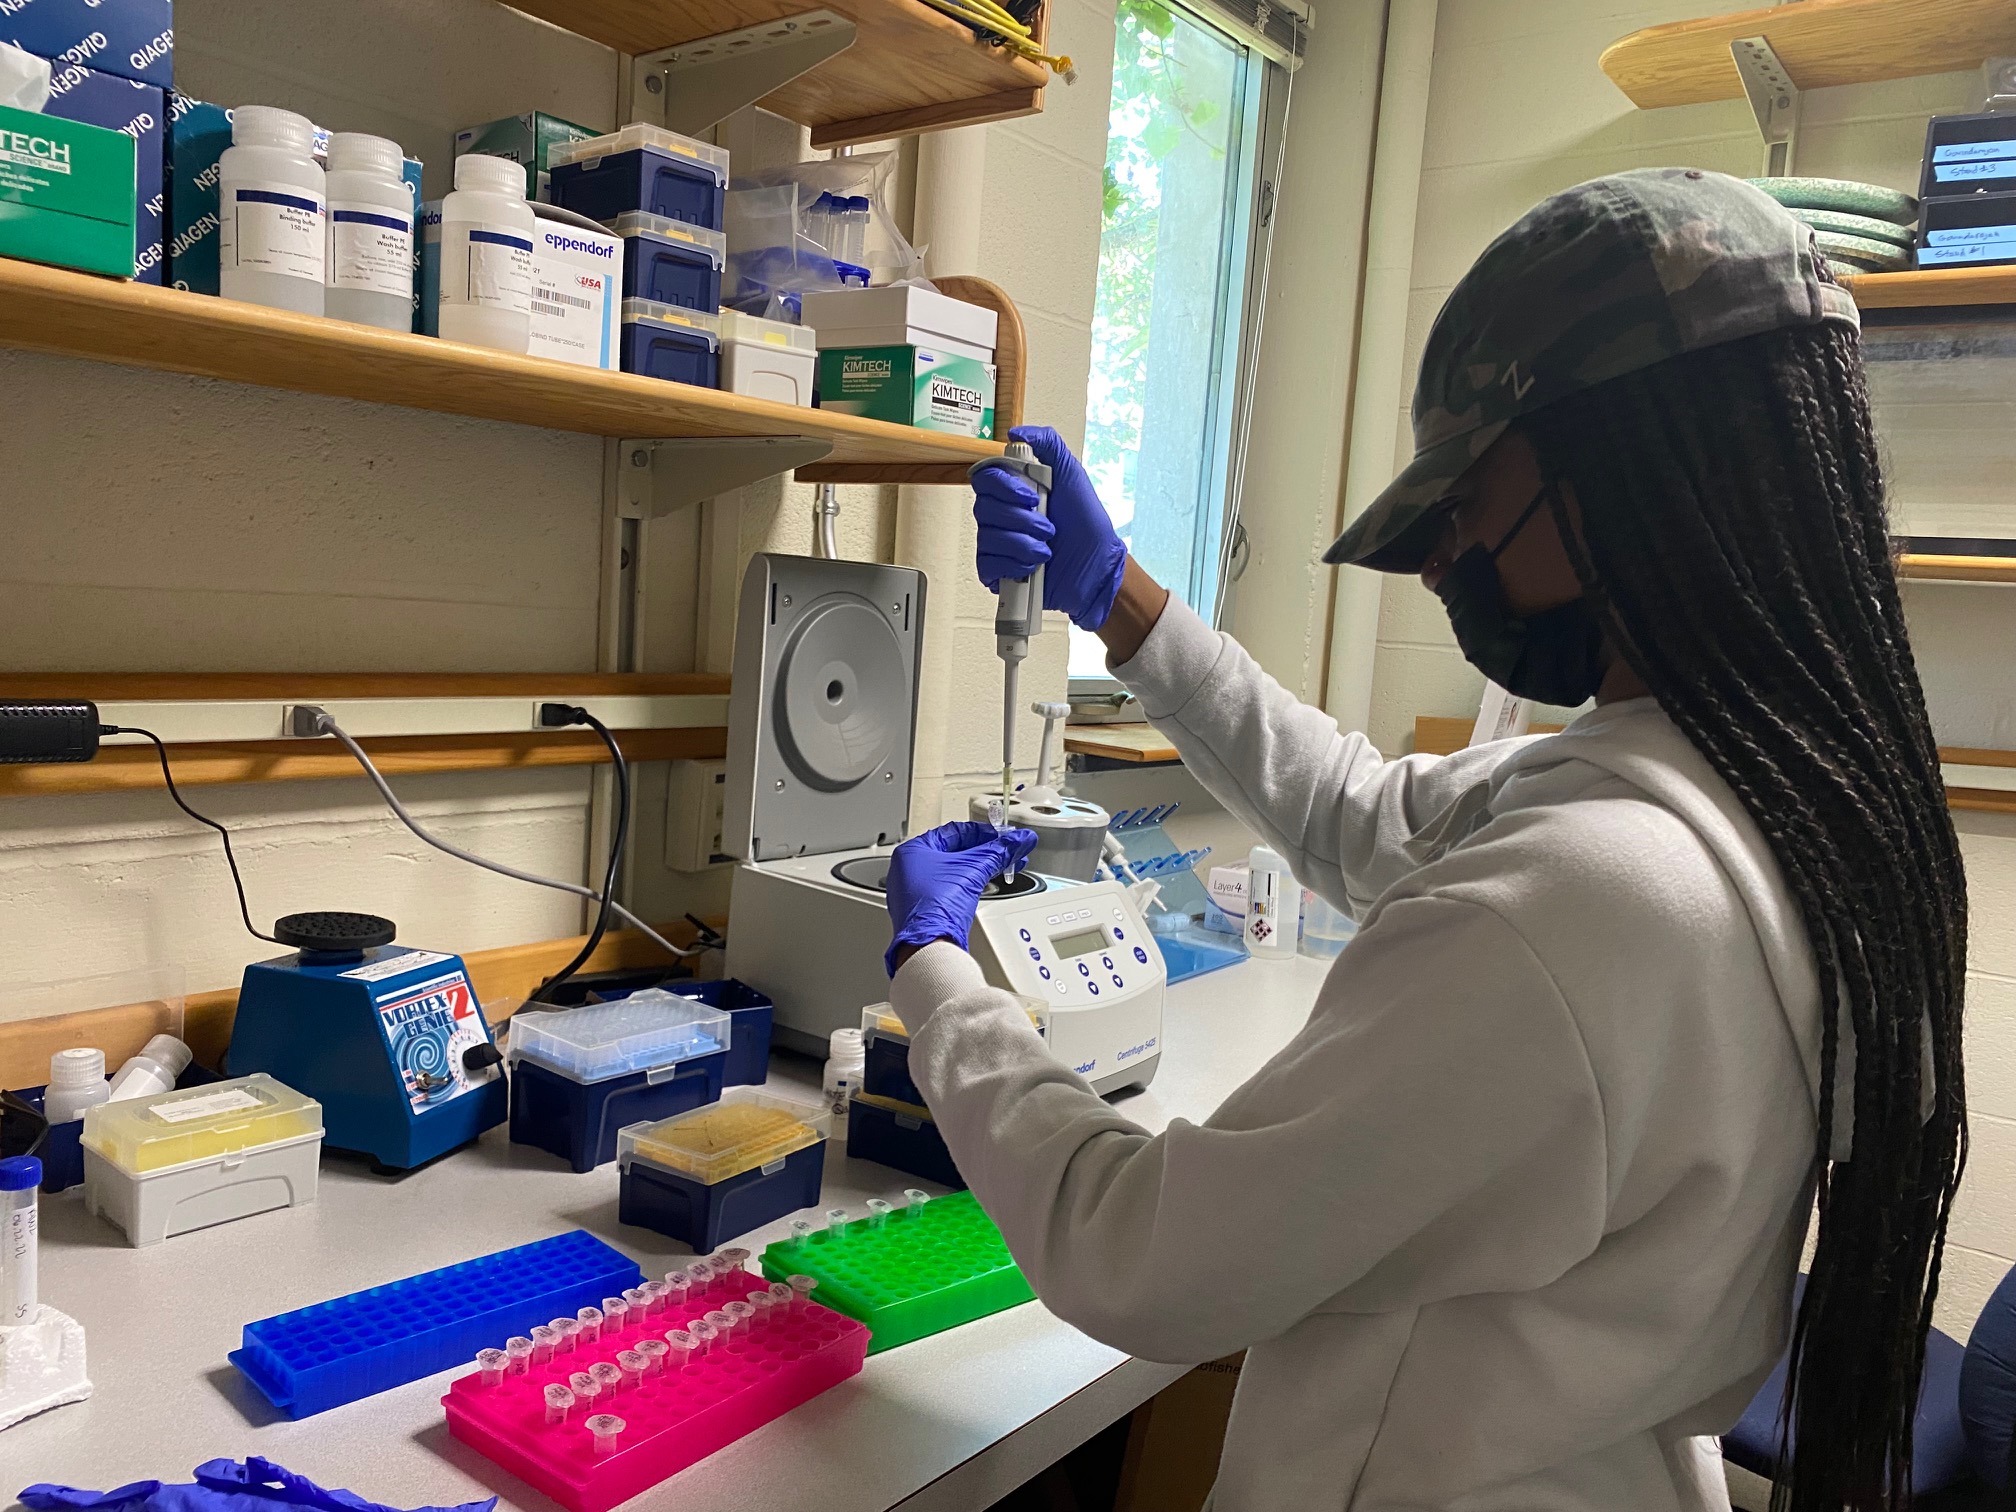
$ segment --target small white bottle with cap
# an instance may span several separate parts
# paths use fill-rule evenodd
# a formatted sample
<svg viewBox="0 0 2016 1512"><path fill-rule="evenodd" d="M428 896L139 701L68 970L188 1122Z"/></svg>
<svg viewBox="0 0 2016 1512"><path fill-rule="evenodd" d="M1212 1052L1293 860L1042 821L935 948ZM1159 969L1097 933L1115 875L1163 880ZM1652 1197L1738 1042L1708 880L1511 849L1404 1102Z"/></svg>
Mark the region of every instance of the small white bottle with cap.
<svg viewBox="0 0 2016 1512"><path fill-rule="evenodd" d="M190 1063L192 1057L188 1046L176 1037L166 1034L157 1034L150 1039L140 1052L126 1060L111 1079L107 1101L111 1102L152 1095L174 1089L177 1079Z"/></svg>
<svg viewBox="0 0 2016 1512"><path fill-rule="evenodd" d="M856 1026L833 1030L829 1036L829 1055L825 1065L822 1083L824 1096L833 1118L834 1135L843 1137L851 1094L860 1088L865 1076L865 1042L863 1031Z"/></svg>
<svg viewBox="0 0 2016 1512"><path fill-rule="evenodd" d="M219 209L220 293L226 298L317 315L324 313L327 258L326 174L312 156L315 127L306 117L278 108L247 105L233 112L233 146L222 153L219 162Z"/></svg>
<svg viewBox="0 0 2016 1512"><path fill-rule="evenodd" d="M327 155L328 229L326 315L390 330L409 331L413 328L414 245L414 208L411 189L403 177L404 157L400 144L382 137L356 133L336 133L331 136Z"/></svg>
<svg viewBox="0 0 2016 1512"><path fill-rule="evenodd" d="M51 1057L50 1074L44 1097L44 1118L52 1125L82 1119L87 1108L109 1101L110 1087L106 1077L103 1051L93 1048L73 1048L57 1052Z"/></svg>
<svg viewBox="0 0 2016 1512"><path fill-rule="evenodd" d="M525 199L525 170L521 164L493 155L467 154L455 160L455 190L442 203L438 329L440 338L523 354L529 349L536 216Z"/></svg>
<svg viewBox="0 0 2016 1512"><path fill-rule="evenodd" d="M1288 959L1296 956L1300 921L1300 888L1278 853L1263 844L1250 851L1247 908L1244 926L1244 940L1248 956L1264 959Z"/></svg>

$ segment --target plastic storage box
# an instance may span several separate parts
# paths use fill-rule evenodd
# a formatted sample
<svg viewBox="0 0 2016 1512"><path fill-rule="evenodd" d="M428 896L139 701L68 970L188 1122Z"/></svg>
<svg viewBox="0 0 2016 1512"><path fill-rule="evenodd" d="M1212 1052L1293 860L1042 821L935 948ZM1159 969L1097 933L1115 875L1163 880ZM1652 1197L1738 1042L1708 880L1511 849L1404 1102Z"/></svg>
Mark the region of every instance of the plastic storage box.
<svg viewBox="0 0 2016 1512"><path fill-rule="evenodd" d="M635 210L618 216L609 229L623 241L623 296L702 311L710 315L718 312L727 244L725 235L686 222Z"/></svg>
<svg viewBox="0 0 2016 1512"><path fill-rule="evenodd" d="M239 1079L95 1106L86 1111L82 1138L87 1206L121 1230L133 1246L154 1244L169 1236L279 1208L315 1201L323 1125L321 1105L260 1072Z"/></svg>
<svg viewBox="0 0 2016 1512"><path fill-rule="evenodd" d="M721 389L739 394L810 408L813 402L817 363L816 337L811 329L740 312L724 310L721 315Z"/></svg>
<svg viewBox="0 0 2016 1512"><path fill-rule="evenodd" d="M624 300L622 307L622 369L627 372L710 388L718 386L719 316L643 300Z"/></svg>
<svg viewBox="0 0 2016 1512"><path fill-rule="evenodd" d="M874 1096L894 1102L921 1107L926 1100L911 1079L908 1065L909 1039L902 1023L886 1003L864 1008L862 1015L865 1061L862 1090Z"/></svg>
<svg viewBox="0 0 2016 1512"><path fill-rule="evenodd" d="M618 1137L621 1177L618 1220L686 1241L698 1253L794 1211L816 1205L820 1197L825 1150L832 1120L827 1111L743 1087L726 1091L719 1103L662 1121L625 1128Z"/></svg>
<svg viewBox="0 0 2016 1512"><path fill-rule="evenodd" d="M727 1013L731 1021L731 1046L723 1080L726 1086L761 1085L767 1081L774 1012L773 999L742 982L731 978L702 982L681 983L666 990L690 998Z"/></svg>
<svg viewBox="0 0 2016 1512"><path fill-rule="evenodd" d="M722 232L729 159L727 150L657 127L635 123L609 135L550 146L548 153L551 202L609 225L624 213L640 211Z"/></svg>
<svg viewBox="0 0 2016 1512"><path fill-rule="evenodd" d="M849 1103L847 1131L848 1154L958 1189L967 1187L926 1107L860 1091Z"/></svg>
<svg viewBox="0 0 2016 1512"><path fill-rule="evenodd" d="M651 988L611 1002L551 1012L524 1012L512 1021L511 1139L566 1158L576 1171L587 1171L616 1157L618 1131L627 1124L664 1118L710 1103L720 1096L729 1055L731 1016L696 999Z"/></svg>
<svg viewBox="0 0 2016 1512"><path fill-rule="evenodd" d="M866 1323L872 1334L870 1353L879 1352L1032 1300L1033 1290L1017 1267L998 1229L968 1192L909 1204L892 1212L837 1224L806 1236L768 1245L760 1260L765 1273L780 1279L795 1273L816 1279L815 1301Z"/></svg>
<svg viewBox="0 0 2016 1512"><path fill-rule="evenodd" d="M294 1418L304 1417L416 1380L467 1360L478 1349L593 1305L641 1284L644 1274L634 1262L587 1232L577 1230L246 1324L241 1347L228 1358L270 1401Z"/></svg>
<svg viewBox="0 0 2016 1512"><path fill-rule="evenodd" d="M703 1314L748 1306L739 1299L770 1289L755 1275L740 1272L718 1279L705 1296L601 1332L596 1340L513 1375L506 1366L457 1378L443 1400L450 1433L573 1512L600 1512L624 1502L860 1372L870 1338L863 1324L818 1305L795 1299L768 1306L680 1362L667 1337L680 1336ZM558 1409L548 1406L548 1389L565 1388ZM655 1343L658 1355L641 1357L635 1346ZM613 1396L594 1379L598 1370L613 1384Z"/></svg>

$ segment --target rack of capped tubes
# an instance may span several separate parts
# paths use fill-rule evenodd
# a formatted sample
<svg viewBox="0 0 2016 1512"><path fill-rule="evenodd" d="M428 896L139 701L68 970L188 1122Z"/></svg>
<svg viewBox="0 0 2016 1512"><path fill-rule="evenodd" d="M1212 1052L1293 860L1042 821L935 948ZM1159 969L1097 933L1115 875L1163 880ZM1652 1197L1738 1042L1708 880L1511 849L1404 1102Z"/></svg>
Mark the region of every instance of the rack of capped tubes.
<svg viewBox="0 0 2016 1512"><path fill-rule="evenodd" d="M773 1283L746 1271L747 1250L731 1248L614 1296L476 1354L476 1371L455 1381L443 1401L452 1433L573 1512L605 1512L860 1371L869 1333L862 1324L810 1301L815 1279L796 1275Z"/></svg>

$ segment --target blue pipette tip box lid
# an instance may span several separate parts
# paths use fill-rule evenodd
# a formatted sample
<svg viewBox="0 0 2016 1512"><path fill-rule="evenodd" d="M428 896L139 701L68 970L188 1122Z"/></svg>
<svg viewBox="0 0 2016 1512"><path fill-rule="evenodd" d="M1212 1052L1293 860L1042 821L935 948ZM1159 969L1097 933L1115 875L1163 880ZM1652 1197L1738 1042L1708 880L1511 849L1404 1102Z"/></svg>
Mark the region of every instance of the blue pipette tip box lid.
<svg viewBox="0 0 2016 1512"><path fill-rule="evenodd" d="M33 1189L40 1186L43 1174L42 1162L35 1156L19 1156L0 1159L0 1191L17 1191Z"/></svg>
<svg viewBox="0 0 2016 1512"><path fill-rule="evenodd" d="M512 1018L512 1053L583 1084L661 1068L727 1049L731 1039L731 1015L698 1001L654 988L610 1002L553 1012L520 1013Z"/></svg>

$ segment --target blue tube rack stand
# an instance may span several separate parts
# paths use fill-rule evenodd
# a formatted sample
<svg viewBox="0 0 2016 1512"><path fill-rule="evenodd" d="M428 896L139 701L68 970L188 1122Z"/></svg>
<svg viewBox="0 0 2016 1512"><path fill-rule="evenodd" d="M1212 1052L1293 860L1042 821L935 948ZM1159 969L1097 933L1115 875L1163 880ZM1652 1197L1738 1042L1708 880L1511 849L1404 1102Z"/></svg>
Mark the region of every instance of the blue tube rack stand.
<svg viewBox="0 0 2016 1512"><path fill-rule="evenodd" d="M588 1083L576 1081L528 1059L518 1059L512 1069L509 1124L512 1143L530 1145L567 1160L576 1172L587 1172L616 1158L617 1132L626 1125L662 1119L719 1100L732 1050L722 1050L659 1068Z"/></svg>
<svg viewBox="0 0 2016 1512"><path fill-rule="evenodd" d="M297 1420L469 1362L477 1351L642 1284L643 1273L636 1263L584 1230L573 1231L246 1324L241 1347L227 1357L277 1407Z"/></svg>

